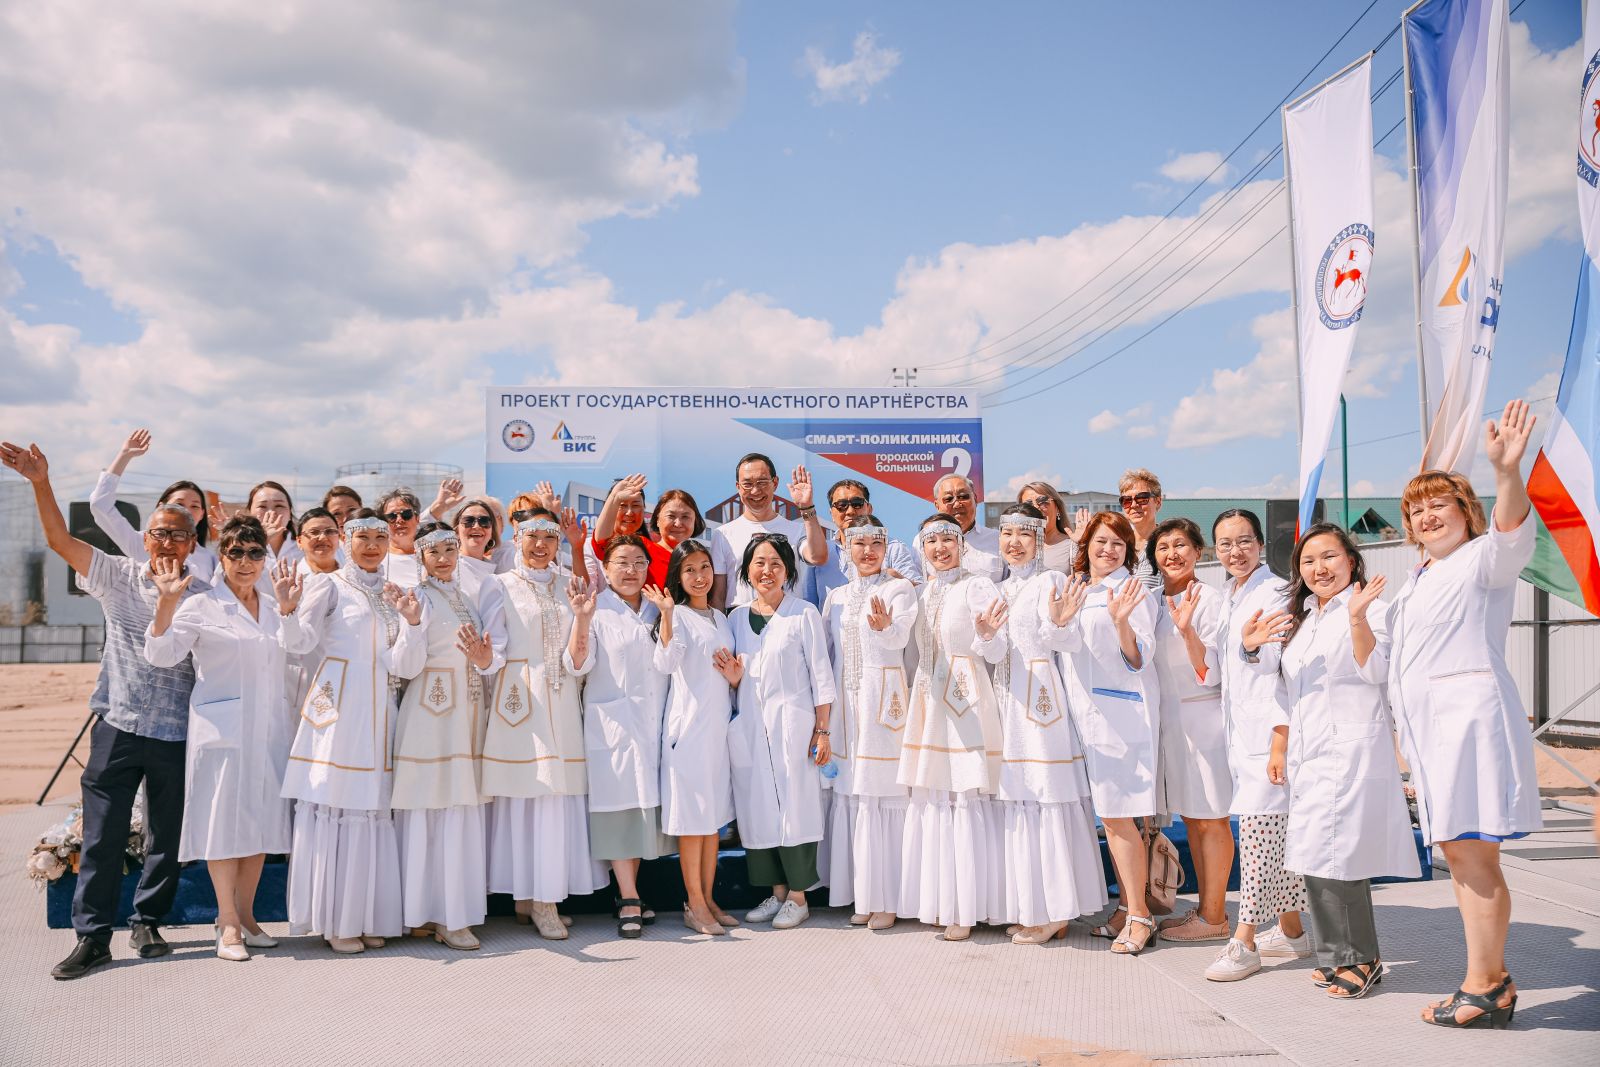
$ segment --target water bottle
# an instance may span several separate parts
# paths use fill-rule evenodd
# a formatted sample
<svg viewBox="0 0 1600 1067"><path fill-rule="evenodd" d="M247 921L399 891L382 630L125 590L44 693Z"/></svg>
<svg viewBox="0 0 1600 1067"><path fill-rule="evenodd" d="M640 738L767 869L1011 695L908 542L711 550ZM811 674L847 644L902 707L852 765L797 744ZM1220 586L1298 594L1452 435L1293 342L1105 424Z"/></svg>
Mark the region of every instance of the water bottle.
<svg viewBox="0 0 1600 1067"><path fill-rule="evenodd" d="M830 754L828 761L817 768L824 779L830 781L836 779L839 773L839 767ZM817 752L817 748L814 744L809 751L814 763Z"/></svg>

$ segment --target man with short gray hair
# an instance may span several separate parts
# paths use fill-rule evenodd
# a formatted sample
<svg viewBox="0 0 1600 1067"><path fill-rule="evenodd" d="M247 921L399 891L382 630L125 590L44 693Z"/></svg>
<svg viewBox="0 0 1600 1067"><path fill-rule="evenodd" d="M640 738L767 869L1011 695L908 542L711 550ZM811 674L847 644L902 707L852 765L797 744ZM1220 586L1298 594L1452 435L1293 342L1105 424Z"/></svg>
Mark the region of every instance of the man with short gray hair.
<svg viewBox="0 0 1600 1067"><path fill-rule="evenodd" d="M938 510L954 518L963 531L963 546L962 565L968 572L985 576L998 583L1003 578L1003 565L999 552L999 531L980 525L977 521L979 502L973 481L960 474L950 474L939 479L934 488L933 502Z"/></svg>

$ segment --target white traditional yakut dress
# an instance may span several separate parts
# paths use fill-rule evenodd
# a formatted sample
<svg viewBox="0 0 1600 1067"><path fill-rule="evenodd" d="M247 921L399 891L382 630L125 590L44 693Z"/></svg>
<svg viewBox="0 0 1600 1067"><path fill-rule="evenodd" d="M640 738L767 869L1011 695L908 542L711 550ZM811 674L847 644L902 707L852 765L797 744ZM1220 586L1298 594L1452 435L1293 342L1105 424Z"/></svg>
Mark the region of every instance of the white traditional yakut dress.
<svg viewBox="0 0 1600 1067"><path fill-rule="evenodd" d="M482 752L481 793L489 801L488 822L489 891L523 899L556 904L570 895L591 893L610 881L604 866L593 861L589 847L586 768L580 680L569 675L562 663L573 620L564 592L567 576L553 567L533 570L518 562L513 571L494 578L503 592L499 613L485 600L485 624L492 632L502 625L506 633L506 662L492 691Z"/></svg>
<svg viewBox="0 0 1600 1067"><path fill-rule="evenodd" d="M1141 666L1135 669L1125 660L1116 628L1108 609L1109 599L1131 578L1128 569L1122 567L1091 585L1079 614L1082 645L1063 656L1064 678L1067 685L1069 706L1083 744L1095 813L1102 819L1152 816L1157 812L1156 780L1159 737L1159 682L1152 662L1156 608L1149 594L1134 608L1129 623L1141 653Z"/></svg>
<svg viewBox="0 0 1600 1067"><path fill-rule="evenodd" d="M988 666L1005 658L1008 638L1003 627L987 642L977 636L974 619L1001 595L991 580L956 569L929 572L922 590L916 635L919 655L897 780L911 790L902 855L902 892L897 913L931 924L968 926L1004 920L1004 814L994 795L999 785L1003 734Z"/></svg>
<svg viewBox="0 0 1600 1067"><path fill-rule="evenodd" d="M1228 728L1222 703L1220 659L1223 628L1223 594L1211 586L1196 582L1199 600L1192 619L1193 628L1206 650L1204 678L1198 677L1183 638L1174 623L1164 595L1156 592L1158 612L1155 634L1154 658L1160 685L1160 738L1158 811L1194 819L1227 819L1234 786L1228 752Z"/></svg>
<svg viewBox="0 0 1600 1067"><path fill-rule="evenodd" d="M1242 657L1242 630L1258 611L1265 617L1286 608L1286 588L1264 563L1249 576L1241 589L1230 576L1224 589L1225 619L1219 654L1223 702L1228 724L1230 763L1233 781L1232 813L1243 816L1287 813L1289 800L1287 786L1271 784L1267 772L1273 728L1288 723L1288 713L1274 677L1283 646L1269 641L1258 650L1258 671Z"/></svg>
<svg viewBox="0 0 1600 1067"><path fill-rule="evenodd" d="M426 656L425 630L409 624L382 599L383 578L348 565L326 582L312 589L298 610L302 642L295 652L319 645L323 655L299 712L300 719L284 775L283 796L296 801L289 895L290 930L296 934L317 933L329 938L400 935L402 924L398 845L390 808L393 777L392 748L398 694L403 682L419 673Z"/></svg>
<svg viewBox="0 0 1600 1067"><path fill-rule="evenodd" d="M458 627L467 624L482 632L484 623L459 584L428 576L417 586L418 597L424 600L427 658L420 673L409 685L400 706L395 739L393 805L399 840L405 926L416 928L435 923L450 931L482 923L486 917L487 875L484 810L479 787L481 749L487 711L486 680L504 665L504 630L491 643L494 658L480 673L456 647Z"/></svg>
<svg viewBox="0 0 1600 1067"><path fill-rule="evenodd" d="M1420 868L1396 758L1385 685L1391 645L1379 603L1372 606L1367 616L1377 644L1363 667L1355 662L1348 603L1353 592L1349 587L1320 608L1314 595L1306 600L1307 612L1281 656L1278 680L1290 712L1287 766L1291 792L1284 868L1303 875L1348 881L1384 876L1417 877Z"/></svg>
<svg viewBox="0 0 1600 1067"><path fill-rule="evenodd" d="M294 719L285 691L285 645L300 637L297 615L281 616L272 597L258 597L256 618L245 609L225 583L183 600L166 632L158 637L146 632L144 655L156 667L171 668L192 653L196 677L189 718L180 862L229 859L290 851L292 833L291 804L282 797L284 766L294 734Z"/></svg>
<svg viewBox="0 0 1600 1067"><path fill-rule="evenodd" d="M1470 836L1498 838L1540 830L1542 817L1531 733L1526 714L1504 656L1517 579L1534 552L1536 525L1530 514L1517 529L1505 532L1493 527L1413 575L1391 605L1387 624L1392 637L1388 687L1417 798L1421 827L1429 844Z"/></svg>
<svg viewBox="0 0 1600 1067"><path fill-rule="evenodd" d="M1057 655L1082 647L1082 630L1077 616L1058 627L1050 616L1050 599L1066 587L1066 577L1034 560L1022 569L1013 568L1000 590L1009 603L1007 656L996 668L994 680L1004 739L998 795L1004 808L1004 920L1029 926L1065 921L1100 910L1108 900L1084 756L1071 715Z"/></svg>
<svg viewBox="0 0 1600 1067"><path fill-rule="evenodd" d="M896 780L910 701L904 655L918 615L917 589L907 579L890 579L881 573L865 578L857 577L830 592L823 607L838 698L830 718L831 749L840 774L831 783L827 830L819 856L819 870L830 887L829 904L836 907L854 903L860 914L893 913L899 907L900 873L909 790ZM890 624L882 631L873 630L868 621L873 596L882 599L890 614Z"/></svg>
<svg viewBox="0 0 1600 1067"><path fill-rule="evenodd" d="M734 816L727 736L733 712L732 688L713 664L712 655L719 649L733 650L735 642L725 615L711 607L703 613L682 603L673 612L671 641L657 644L653 661L655 669L668 676L667 704L664 717L660 767L661 831L672 836L701 836L717 834Z"/></svg>
<svg viewBox="0 0 1600 1067"><path fill-rule="evenodd" d="M728 738L735 807L741 842L750 849L778 848L820 841L824 835L824 811L820 771L809 754L818 705L835 703L836 693L822 620L816 608L797 596L786 595L758 635L751 630L749 605L736 608L727 619L736 639L735 652L744 660L744 672L736 697L738 712L730 727Z"/></svg>

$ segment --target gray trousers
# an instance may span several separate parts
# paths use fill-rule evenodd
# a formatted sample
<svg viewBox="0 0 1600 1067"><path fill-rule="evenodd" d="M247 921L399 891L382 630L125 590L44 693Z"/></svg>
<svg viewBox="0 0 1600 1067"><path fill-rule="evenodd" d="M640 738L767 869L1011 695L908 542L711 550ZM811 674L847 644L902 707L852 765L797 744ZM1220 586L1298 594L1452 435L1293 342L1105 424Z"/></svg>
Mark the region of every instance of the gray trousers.
<svg viewBox="0 0 1600 1067"><path fill-rule="evenodd" d="M1304 879L1311 922L1311 937L1318 966L1339 967L1369 963L1380 958L1369 880L1344 881L1307 875Z"/></svg>

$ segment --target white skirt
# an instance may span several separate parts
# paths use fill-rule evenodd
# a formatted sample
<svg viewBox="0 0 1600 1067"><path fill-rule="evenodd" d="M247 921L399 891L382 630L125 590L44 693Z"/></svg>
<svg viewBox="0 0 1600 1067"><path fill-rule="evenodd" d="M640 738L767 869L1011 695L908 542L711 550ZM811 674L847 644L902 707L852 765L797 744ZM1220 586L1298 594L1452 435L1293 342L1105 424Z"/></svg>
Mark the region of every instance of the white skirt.
<svg viewBox="0 0 1600 1067"><path fill-rule="evenodd" d="M954 792L913 788L905 820L899 914L932 924L970 926L985 922L1004 922L1004 815L999 801L973 790Z"/></svg>
<svg viewBox="0 0 1600 1067"><path fill-rule="evenodd" d="M402 934L401 876L395 827L390 812L338 808L301 800L295 807L288 894L289 927L292 935L318 934L327 938L350 938L364 935L394 937Z"/></svg>
<svg viewBox="0 0 1600 1067"><path fill-rule="evenodd" d="M909 801L907 797L869 796L851 798L855 811L852 838L854 900L858 913L869 914L882 912L895 913L901 904L901 869L907 813Z"/></svg>
<svg viewBox="0 0 1600 1067"><path fill-rule="evenodd" d="M557 903L572 895L589 894L610 883L607 868L591 858L586 796L580 795L549 795L535 798L497 797L490 802L487 818L489 892L511 894L515 899Z"/></svg>
<svg viewBox="0 0 1600 1067"><path fill-rule="evenodd" d="M414 928L433 923L451 931L483 923L486 917L487 872L483 804L474 804L435 809L395 810L402 881L403 925Z"/></svg>
<svg viewBox="0 0 1600 1067"><path fill-rule="evenodd" d="M1029 801L1003 803L1005 826L1005 921L1033 926L1065 921L1096 912L1106 906L1108 895L1092 810L1087 800L1074 802L1045 804Z"/></svg>
<svg viewBox="0 0 1600 1067"><path fill-rule="evenodd" d="M824 835L818 847L817 864L819 878L829 889L828 906L843 907L851 904L854 900L852 843L854 822L861 798L842 794L831 788L824 790Z"/></svg>

